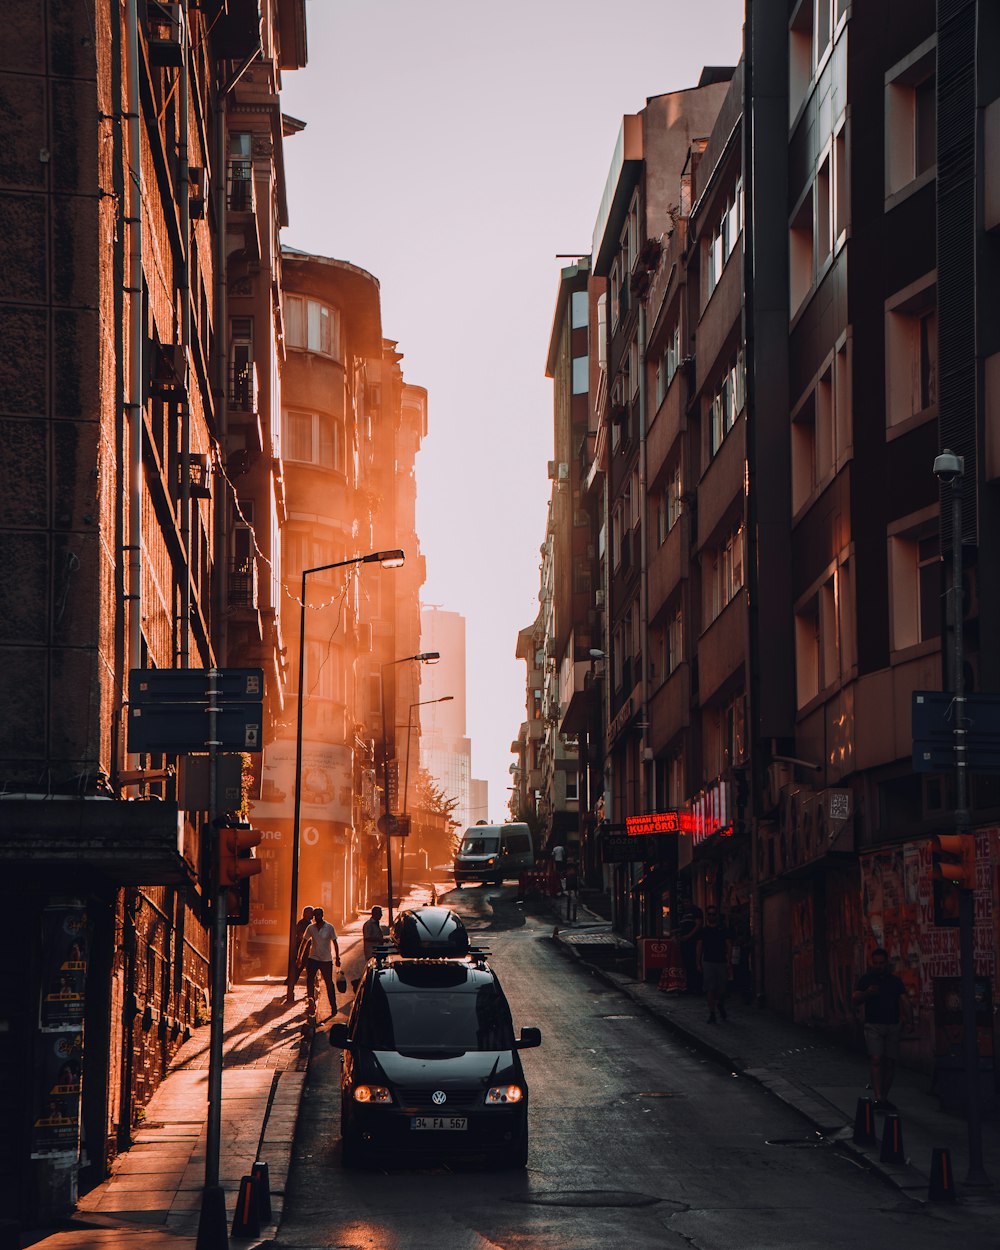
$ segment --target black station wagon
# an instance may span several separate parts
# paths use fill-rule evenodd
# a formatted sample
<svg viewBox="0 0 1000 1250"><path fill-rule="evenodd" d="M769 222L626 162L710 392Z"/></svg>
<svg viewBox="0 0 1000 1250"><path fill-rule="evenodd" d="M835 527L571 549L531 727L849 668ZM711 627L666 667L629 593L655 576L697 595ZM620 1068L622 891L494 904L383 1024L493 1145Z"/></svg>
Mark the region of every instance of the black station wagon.
<svg viewBox="0 0 1000 1250"><path fill-rule="evenodd" d="M343 1048L341 1129L343 1166L351 1167L393 1155L431 1163L442 1157L484 1156L507 1167L524 1168L528 1150L528 1089L518 1051L541 1044L538 1028L523 1028L516 1039L510 1009L498 979L482 952L470 948L462 921L448 908L428 907L400 914L393 928L394 943L368 962L348 1023L331 1026L329 1043Z"/></svg>

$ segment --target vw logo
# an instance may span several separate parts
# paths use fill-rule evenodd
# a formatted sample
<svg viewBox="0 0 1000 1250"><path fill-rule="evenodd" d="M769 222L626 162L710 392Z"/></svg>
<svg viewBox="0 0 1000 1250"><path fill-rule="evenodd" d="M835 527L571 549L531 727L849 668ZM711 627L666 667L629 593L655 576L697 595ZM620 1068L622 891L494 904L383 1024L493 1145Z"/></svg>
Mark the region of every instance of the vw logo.
<svg viewBox="0 0 1000 1250"><path fill-rule="evenodd" d="M446 1102L447 1096L445 1092L441 1090L435 1090L432 1095L432 1100L435 1105L441 1105Z"/></svg>

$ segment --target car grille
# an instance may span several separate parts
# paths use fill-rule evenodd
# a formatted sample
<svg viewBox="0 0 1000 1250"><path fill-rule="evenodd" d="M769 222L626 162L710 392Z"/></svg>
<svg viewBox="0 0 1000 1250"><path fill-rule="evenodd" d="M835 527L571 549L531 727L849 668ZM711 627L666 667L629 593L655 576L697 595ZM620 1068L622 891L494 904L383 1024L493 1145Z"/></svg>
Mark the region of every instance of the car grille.
<svg viewBox="0 0 1000 1250"><path fill-rule="evenodd" d="M432 1110L443 1115L457 1108L471 1108L482 1104L485 1091L481 1089L447 1090L447 1101L439 1106L432 1101L433 1088L414 1089L398 1088L396 1092L399 1103L404 1107L422 1110Z"/></svg>

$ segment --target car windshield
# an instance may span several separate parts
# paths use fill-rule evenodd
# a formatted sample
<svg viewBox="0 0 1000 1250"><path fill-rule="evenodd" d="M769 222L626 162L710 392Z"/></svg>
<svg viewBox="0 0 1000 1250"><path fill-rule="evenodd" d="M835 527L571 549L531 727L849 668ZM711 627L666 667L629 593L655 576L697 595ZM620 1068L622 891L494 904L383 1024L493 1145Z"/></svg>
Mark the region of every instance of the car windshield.
<svg viewBox="0 0 1000 1250"><path fill-rule="evenodd" d="M367 997L359 1020L356 1040L370 1049L403 1052L452 1052L508 1050L514 1047L513 1025L507 1001L495 985L482 986L475 991L438 989L386 992L375 984Z"/></svg>
<svg viewBox="0 0 1000 1250"><path fill-rule="evenodd" d="M496 836L489 837L475 836L468 837L463 841L461 849L462 853L468 855L479 855L497 853L499 840Z"/></svg>

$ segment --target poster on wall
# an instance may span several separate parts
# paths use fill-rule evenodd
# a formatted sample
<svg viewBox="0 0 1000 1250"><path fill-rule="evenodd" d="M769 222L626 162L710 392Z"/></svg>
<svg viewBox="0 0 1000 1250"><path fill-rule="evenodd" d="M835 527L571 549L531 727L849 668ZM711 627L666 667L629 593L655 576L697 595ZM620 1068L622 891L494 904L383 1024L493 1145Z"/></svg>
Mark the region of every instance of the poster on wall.
<svg viewBox="0 0 1000 1250"><path fill-rule="evenodd" d="M42 913L42 990L40 1004L40 1027L44 1031L82 1027L87 960L86 911L82 904L48 906Z"/></svg>
<svg viewBox="0 0 1000 1250"><path fill-rule="evenodd" d="M861 855L862 907L866 957L877 945L886 948L897 974L903 981L912 1000L927 1008L934 1008L934 979L960 975L958 929L935 925L930 842L925 841ZM990 843L994 830L977 831L977 887L975 893L974 953L977 975L994 977L995 954L991 898Z"/></svg>
<svg viewBox="0 0 1000 1250"><path fill-rule="evenodd" d="M31 1157L36 1159L57 1157L76 1158L79 1152L82 1052L82 1033L67 1032L43 1034L36 1077L36 1095L31 1140Z"/></svg>

